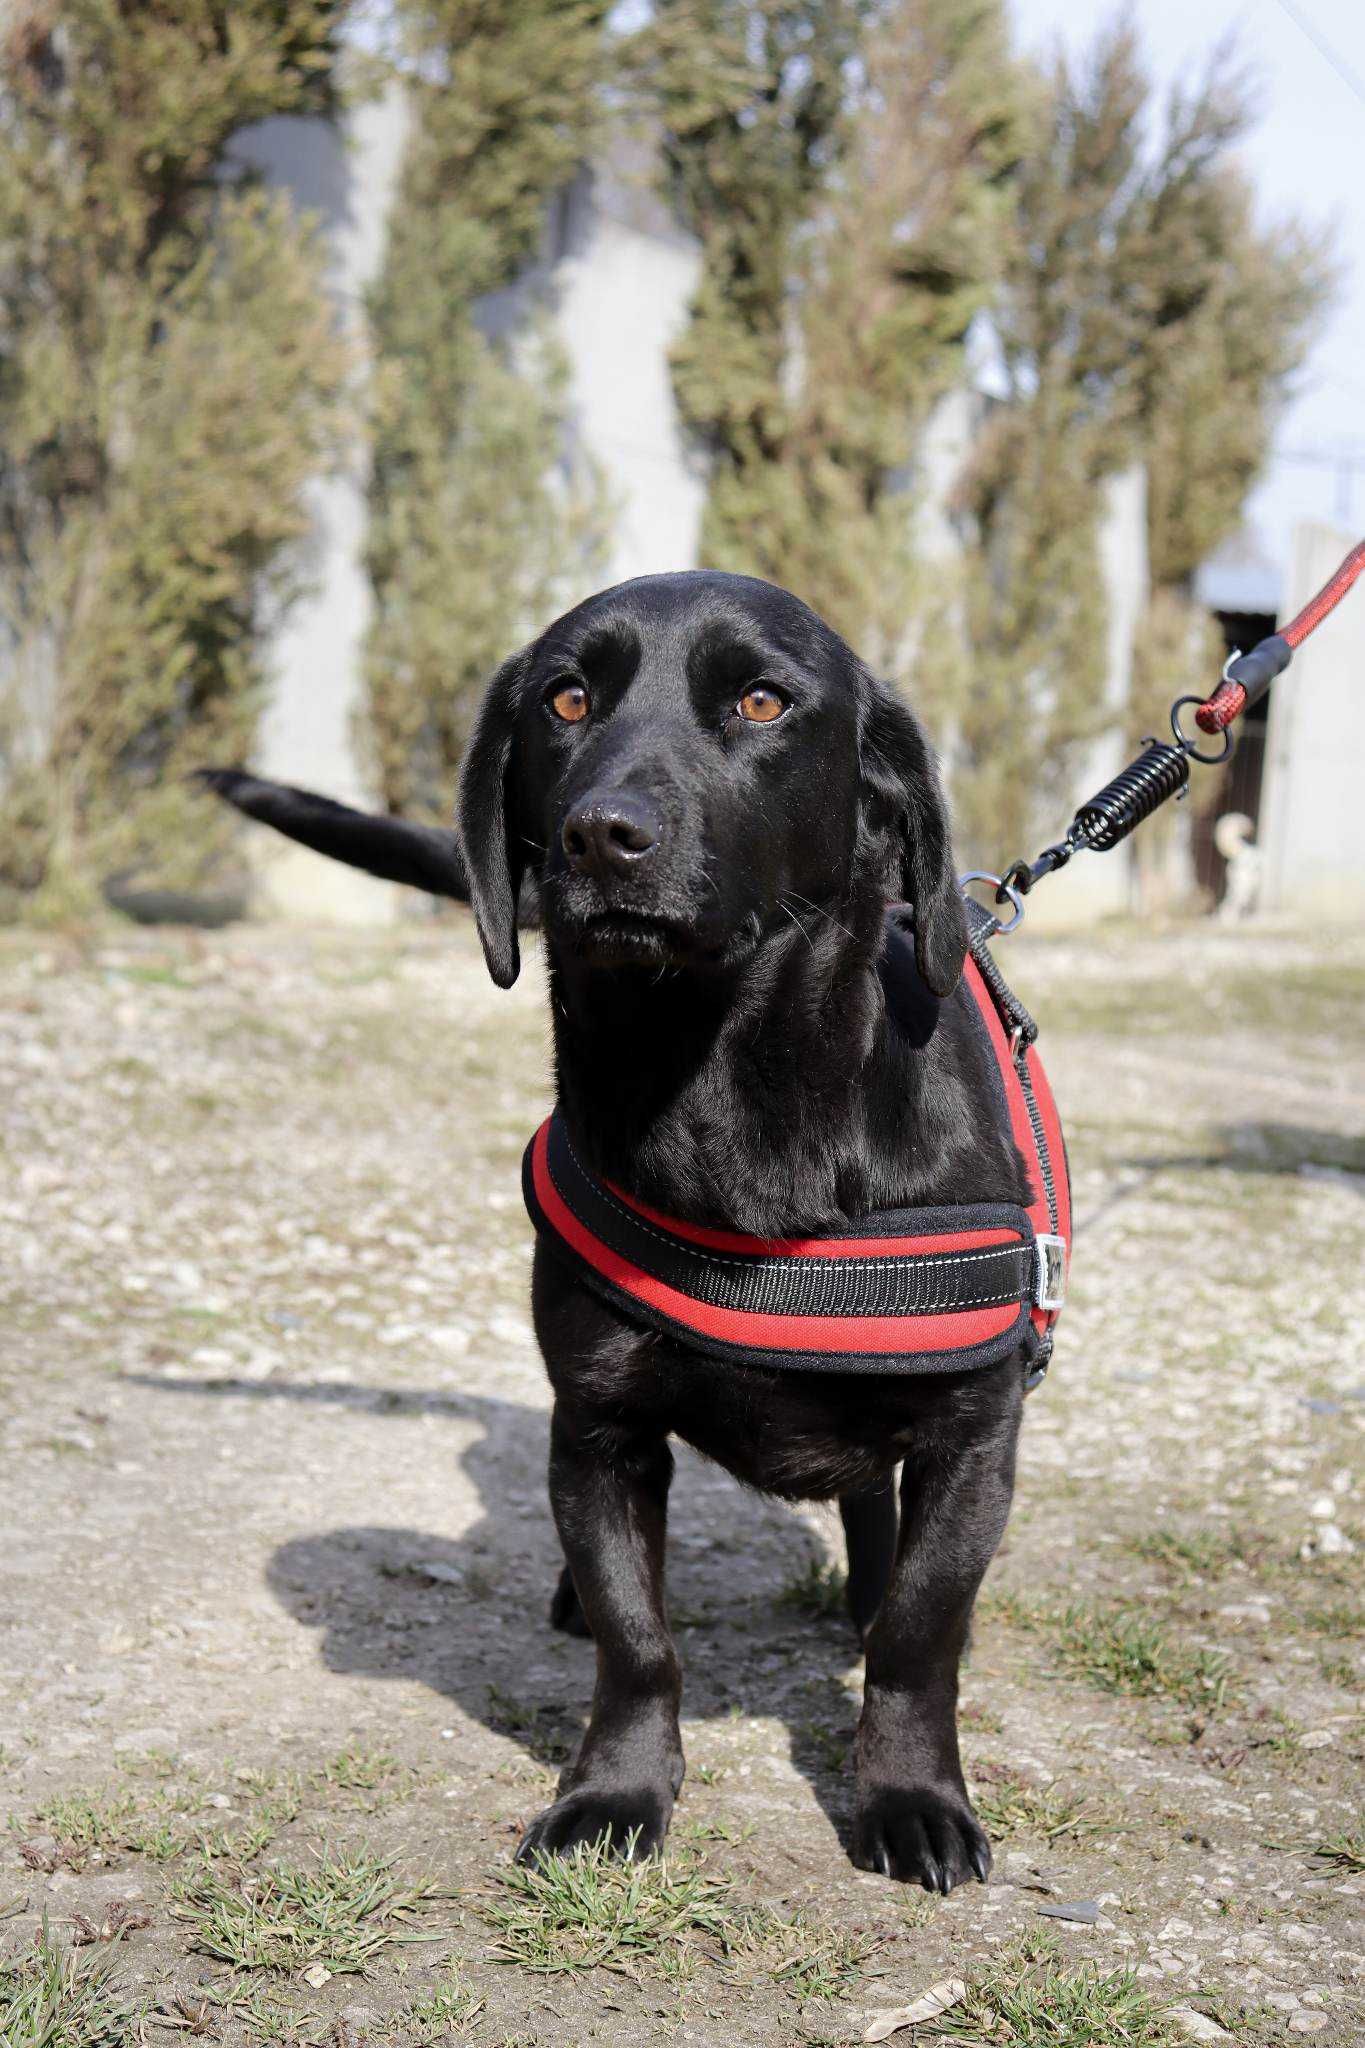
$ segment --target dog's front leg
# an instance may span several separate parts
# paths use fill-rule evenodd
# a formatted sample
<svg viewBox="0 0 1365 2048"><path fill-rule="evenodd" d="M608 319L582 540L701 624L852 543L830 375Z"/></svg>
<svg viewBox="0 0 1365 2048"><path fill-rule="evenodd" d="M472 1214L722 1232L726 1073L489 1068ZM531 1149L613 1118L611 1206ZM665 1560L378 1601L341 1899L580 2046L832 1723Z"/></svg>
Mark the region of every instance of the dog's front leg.
<svg viewBox="0 0 1365 2048"><path fill-rule="evenodd" d="M864 1705L857 1735L853 1860L858 1866L946 1893L973 1874L984 1882L991 1864L990 1846L971 1808L962 1775L957 1736L958 1670L977 1590L1006 1525L1012 1489L1021 1399L1013 1390L995 1412L977 1416L959 1435L939 1428L904 1459L899 1546L889 1588L868 1633Z"/></svg>
<svg viewBox="0 0 1365 2048"><path fill-rule="evenodd" d="M607 1834L616 1851L645 1854L662 1844L684 1773L679 1724L680 1668L666 1620L663 1589L666 1505L673 1460L665 1439L629 1434L599 1411L577 1408L561 1400L556 1403L551 1434L550 1487L552 1505L574 1585L596 1644L597 1676L590 1721L577 1758L561 1777L557 1801L531 1824L517 1852L522 1861L538 1853L562 1853Z"/></svg>

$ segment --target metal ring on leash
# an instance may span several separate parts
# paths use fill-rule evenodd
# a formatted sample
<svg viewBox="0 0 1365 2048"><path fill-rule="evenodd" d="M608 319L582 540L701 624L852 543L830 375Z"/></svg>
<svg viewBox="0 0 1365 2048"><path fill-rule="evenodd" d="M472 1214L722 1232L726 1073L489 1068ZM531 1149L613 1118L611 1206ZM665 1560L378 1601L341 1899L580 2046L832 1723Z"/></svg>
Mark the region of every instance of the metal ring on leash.
<svg viewBox="0 0 1365 2048"><path fill-rule="evenodd" d="M970 883L982 881L989 882L995 890L997 903L1007 901L1013 906L1013 915L1008 922L998 922L994 936L1006 935L1015 929L1023 919L1025 907L1018 889L1009 882L996 875L983 871L972 871L958 877L959 885L964 891Z"/></svg>
<svg viewBox="0 0 1365 2048"><path fill-rule="evenodd" d="M1171 708L1170 719L1173 734L1181 749L1194 761L1207 765L1218 765L1225 761L1232 750L1233 738L1230 729L1224 728L1221 735L1223 742L1222 752L1216 753L1201 752L1182 730L1179 715L1182 708L1187 705L1201 706L1205 700L1193 695L1183 695L1175 700Z"/></svg>

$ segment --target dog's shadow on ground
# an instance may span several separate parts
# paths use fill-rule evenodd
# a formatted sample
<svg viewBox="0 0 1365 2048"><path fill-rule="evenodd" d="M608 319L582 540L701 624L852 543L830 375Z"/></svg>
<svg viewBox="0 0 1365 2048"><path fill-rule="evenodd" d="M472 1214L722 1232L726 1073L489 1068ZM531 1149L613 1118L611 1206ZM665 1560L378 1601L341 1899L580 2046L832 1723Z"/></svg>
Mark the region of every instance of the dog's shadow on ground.
<svg viewBox="0 0 1365 2048"><path fill-rule="evenodd" d="M481 1513L457 1538L378 1520L293 1538L274 1550L267 1569L268 1585L287 1612L318 1636L321 1658L332 1672L417 1681L544 1763L561 1764L576 1748L593 1685L592 1643L551 1631L547 1613L562 1559L546 1496L548 1413L514 1401L461 1391L378 1389L345 1381L250 1381L236 1378L176 1379L130 1373L133 1382L175 1395L309 1405L398 1419L443 1418L476 1428L459 1451L424 1431L421 1453L458 1461L476 1491ZM821 1570L825 1555L809 1525L776 1503L762 1500L683 1449L670 1501L668 1579L670 1613L685 1671L684 1715L689 1721L776 1718L789 1728L791 1755L841 1839L846 1839L850 1780L847 1757L857 1706L843 1680L859 1654L852 1625Z"/></svg>

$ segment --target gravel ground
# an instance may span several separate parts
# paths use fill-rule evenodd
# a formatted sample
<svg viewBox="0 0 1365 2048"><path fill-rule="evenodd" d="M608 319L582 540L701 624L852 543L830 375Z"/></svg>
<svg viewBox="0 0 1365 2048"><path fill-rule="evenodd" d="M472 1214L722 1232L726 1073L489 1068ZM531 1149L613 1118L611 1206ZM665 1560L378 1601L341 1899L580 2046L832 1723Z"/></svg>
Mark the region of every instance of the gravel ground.
<svg viewBox="0 0 1365 2048"><path fill-rule="evenodd" d="M509 1854L584 1718L593 1652L545 1626L558 1552L543 1490L548 1401L525 1304L530 1238L517 1191L520 1148L546 1103L546 1037L535 965L510 997L490 988L464 922L374 933L0 935L0 1427L5 1469L0 1603L0 2039L70 2048L123 2041L552 2043L861 2041L874 2015L958 1979L957 2037L982 2042L1365 2041L1365 1837L1361 1827L1365 1105L1365 941L1278 928L1010 941L1005 963L1036 1010L1070 1139L1078 1216L1074 1285L1050 1382L1030 1401L1015 1518L983 1597L962 1712L968 1771L998 1848L994 1880L937 1903L851 1869L842 1847L859 1670L834 1583L835 1517L760 1501L687 1454L674 1487L669 1590L685 1664L688 1773L668 1868L630 1892L589 1869L574 1900L509 1887ZM41 2034L25 2001L45 1916L66 2031Z"/></svg>

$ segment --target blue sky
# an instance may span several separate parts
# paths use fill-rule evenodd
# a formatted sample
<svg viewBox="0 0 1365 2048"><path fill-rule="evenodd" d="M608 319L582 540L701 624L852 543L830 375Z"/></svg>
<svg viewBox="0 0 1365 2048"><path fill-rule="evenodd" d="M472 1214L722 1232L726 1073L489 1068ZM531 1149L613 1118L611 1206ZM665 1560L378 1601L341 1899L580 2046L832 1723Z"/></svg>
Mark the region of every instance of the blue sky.
<svg viewBox="0 0 1365 2048"><path fill-rule="evenodd" d="M1336 226L1338 257L1344 272L1338 297L1276 436L1282 458L1275 461L1250 504L1251 519L1272 559L1283 566L1294 520L1307 517L1343 522L1358 537L1365 533L1365 0L1133 0L1130 12L1141 33L1153 73L1162 84L1202 74L1211 51L1230 30L1256 84L1262 114L1242 153L1266 219L1291 214ZM1083 48L1110 11L1089 0L1010 0L1021 48L1046 53L1060 37L1071 49ZM1354 455L1361 466L1345 479L1332 466L1287 459L1308 451L1332 460ZM1307 24L1327 44L1347 75L1344 79L1300 24Z"/></svg>

